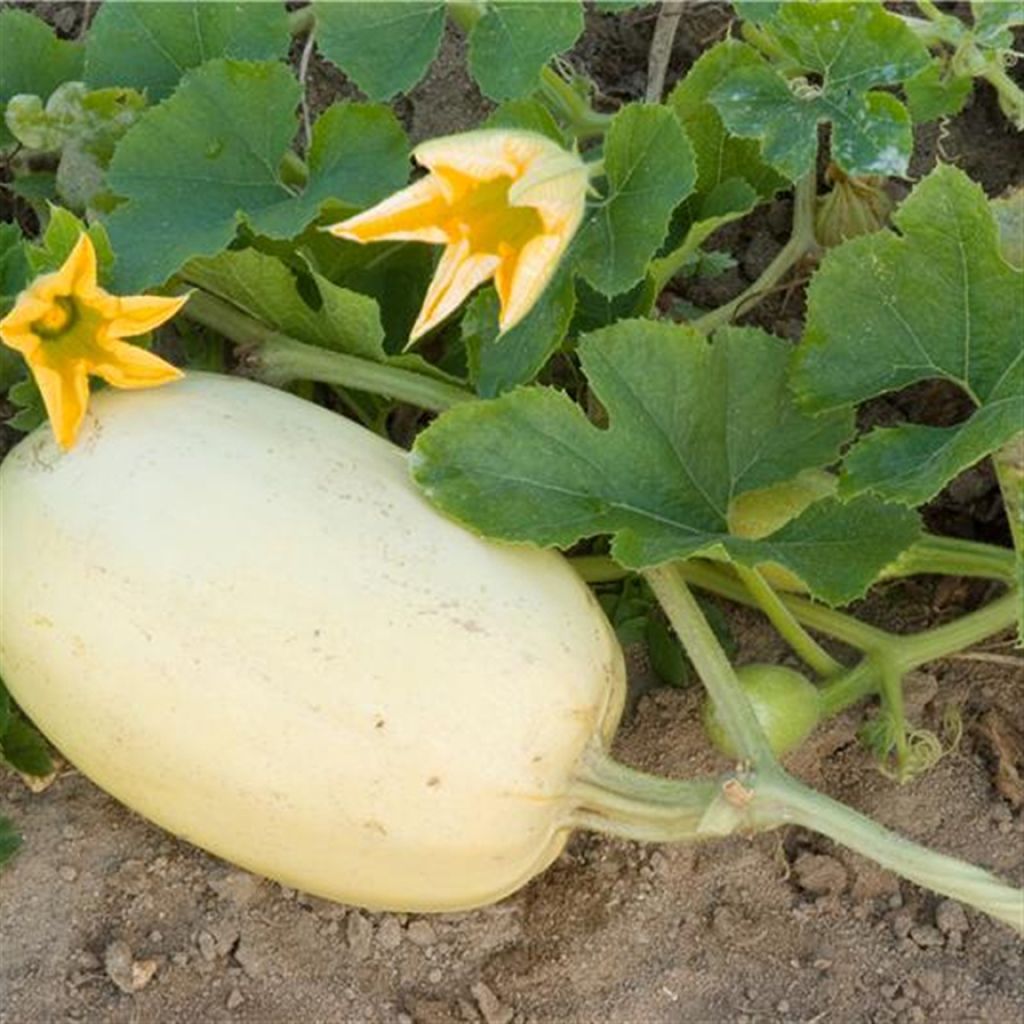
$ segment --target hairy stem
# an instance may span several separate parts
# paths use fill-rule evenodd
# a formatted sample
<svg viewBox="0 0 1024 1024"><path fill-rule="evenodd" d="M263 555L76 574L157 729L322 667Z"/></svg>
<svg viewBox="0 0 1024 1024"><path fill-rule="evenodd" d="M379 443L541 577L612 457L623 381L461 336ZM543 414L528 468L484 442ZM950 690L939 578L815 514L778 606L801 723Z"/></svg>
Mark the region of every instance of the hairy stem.
<svg viewBox="0 0 1024 1024"><path fill-rule="evenodd" d="M777 763L767 738L757 719L728 659L676 565L671 564L647 570L643 574L660 603L709 694L720 722L732 746L757 768L763 771L776 770Z"/></svg>
<svg viewBox="0 0 1024 1024"><path fill-rule="evenodd" d="M733 566L739 578L748 589L762 611L799 657L819 675L827 678L843 671L843 666L826 652L804 629L790 608L782 601L777 593L765 580L757 569L737 564Z"/></svg>
<svg viewBox="0 0 1024 1024"><path fill-rule="evenodd" d="M814 226L816 191L816 174L813 170L797 182L794 194L794 216L792 232L786 244L753 284L737 297L724 305L692 321L693 326L707 333L727 324L750 309L769 291L774 288L798 261L817 247Z"/></svg>
<svg viewBox="0 0 1024 1024"><path fill-rule="evenodd" d="M917 884L970 905L1011 926L1019 932L1024 931L1024 892L1007 884L985 870L929 849L897 835L856 811L787 777L781 778L764 778L756 789L758 796L778 804L787 821L819 832Z"/></svg>
<svg viewBox="0 0 1024 1024"><path fill-rule="evenodd" d="M198 289L182 312L185 316L222 334L244 350L246 364L255 376L267 383L280 386L299 380L311 380L381 395L434 411L441 411L474 397L472 393L456 385L405 369L305 344L271 328L224 301Z"/></svg>

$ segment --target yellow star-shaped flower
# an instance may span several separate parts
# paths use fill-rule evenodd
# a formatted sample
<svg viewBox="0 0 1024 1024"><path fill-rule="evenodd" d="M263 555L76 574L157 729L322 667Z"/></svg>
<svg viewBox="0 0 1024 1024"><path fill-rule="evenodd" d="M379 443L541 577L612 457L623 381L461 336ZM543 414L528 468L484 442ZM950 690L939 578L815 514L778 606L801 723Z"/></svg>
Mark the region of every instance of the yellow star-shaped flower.
<svg viewBox="0 0 1024 1024"><path fill-rule="evenodd" d="M428 141L413 150L413 158L431 173L371 208L328 228L334 235L362 243L386 240L414 240L446 246L410 337L410 342L425 334L453 312L477 286L493 278L500 302L499 329L506 332L526 315L543 292L582 219L588 185L588 169L581 159L542 135L529 132L497 129L470 132Z"/></svg>
<svg viewBox="0 0 1024 1024"><path fill-rule="evenodd" d="M154 354L121 339L147 333L175 315L188 297L114 296L97 285L96 253L90 237L84 231L61 269L38 277L20 294L13 309L0 322L0 340L24 356L40 390L57 441L66 451L73 446L88 406L90 374L116 387L133 389L157 386L181 378L182 372Z"/></svg>

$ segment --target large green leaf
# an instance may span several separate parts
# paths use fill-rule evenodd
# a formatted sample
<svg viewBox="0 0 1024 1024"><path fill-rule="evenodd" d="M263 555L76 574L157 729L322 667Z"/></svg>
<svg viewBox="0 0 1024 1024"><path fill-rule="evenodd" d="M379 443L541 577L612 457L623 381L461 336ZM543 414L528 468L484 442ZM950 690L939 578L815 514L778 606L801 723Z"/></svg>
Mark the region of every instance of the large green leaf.
<svg viewBox="0 0 1024 1024"><path fill-rule="evenodd" d="M14 141L2 119L8 100L16 94L29 94L47 98L62 82L80 78L84 54L81 44L60 39L43 20L25 11L7 9L0 11L0 148Z"/></svg>
<svg viewBox="0 0 1024 1024"><path fill-rule="evenodd" d="M446 513L485 535L511 541L566 547L587 536L613 534L612 553L620 563L635 570L690 556L730 557L746 564L777 562L800 576L821 599L837 602L857 597L918 532L914 514L867 497L844 505L831 498L817 503L762 540L730 535L729 507L742 496L794 478L806 469L831 463L854 427L849 409L811 417L793 405L787 383L788 344L754 329L727 328L711 343L699 332L683 326L642 320L622 322L588 336L578 347L594 396L608 413L608 429L597 428L564 394L544 388L521 389L494 400L467 404L446 413L418 438L414 451L414 476L431 500Z"/></svg>
<svg viewBox="0 0 1024 1024"><path fill-rule="evenodd" d="M16 224L0 223L0 316L4 315L13 305L16 297L25 285L28 274L28 266L22 243L21 231Z"/></svg>
<svg viewBox="0 0 1024 1024"><path fill-rule="evenodd" d="M377 105L336 104L317 120L308 159L308 180L301 192L283 180L281 166L297 128L296 110L301 89L285 65L217 59L187 74L173 97L146 113L128 132L119 145L109 169L109 184L128 200L111 214L107 224L117 257L116 282L121 289L132 291L162 282L190 258L217 253L231 241L242 218L260 233L279 238L292 237L305 227L328 199L356 208L368 205L404 184L408 171L406 139L392 111Z"/></svg>
<svg viewBox="0 0 1024 1024"><path fill-rule="evenodd" d="M436 55L444 30L445 0L403 0L399 2L337 2L333 0L318 0L315 4L317 27L317 45L324 56L343 70L370 99L384 100L409 89L421 79Z"/></svg>
<svg viewBox="0 0 1024 1024"><path fill-rule="evenodd" d="M290 37L287 15L283 2L230 2L211 3L206 0L185 0L142 2L136 0L107 0L100 8L86 38L85 78L89 86L127 86L146 91L152 103L169 96L185 72L217 56L261 61L284 57L289 53Z"/></svg>
<svg viewBox="0 0 1024 1024"><path fill-rule="evenodd" d="M764 159L793 180L813 169L819 122L832 123L832 158L849 174L905 174L912 146L910 115L892 94L871 90L871 86L895 86L928 64L929 52L902 20L884 9L876 0L857 2L784 3L763 27L787 57L787 76L766 61L735 68L709 95L731 133L761 140Z"/></svg>
<svg viewBox="0 0 1024 1024"><path fill-rule="evenodd" d="M1024 425L1024 275L1001 256L996 220L981 188L954 167L940 166L915 188L893 218L900 234L887 230L849 241L829 254L809 288L807 331L798 351L793 382L811 409L832 409L932 377L956 382L972 399L979 410L962 424L944 429L910 425L872 431L854 447L845 464L842 493L874 492L888 499L914 504L927 500L958 473L998 447Z"/></svg>
<svg viewBox="0 0 1024 1024"><path fill-rule="evenodd" d="M498 334L498 300L493 288L485 289L474 298L467 309L461 324L462 337L467 349L471 378L480 397L493 397L521 384L532 381L565 339L575 307L575 294L571 274L564 271L549 285L540 299L524 319L503 335Z"/></svg>
<svg viewBox="0 0 1024 1024"><path fill-rule="evenodd" d="M670 110L662 106L633 104L623 108L615 117L605 138L604 164L609 189L582 229L573 252L580 274L598 291L610 297L626 291L643 278L649 260L664 240L673 210L692 190L696 176L693 150L681 125Z"/></svg>
<svg viewBox="0 0 1024 1024"><path fill-rule="evenodd" d="M46 741L34 726L19 712L13 712L0 739L0 757L18 771L25 774L35 776L44 776L53 772L53 764Z"/></svg>
<svg viewBox="0 0 1024 1024"><path fill-rule="evenodd" d="M6 817L0 815L0 868L11 858L21 845L22 840L12 821Z"/></svg>
<svg viewBox="0 0 1024 1024"><path fill-rule="evenodd" d="M500 100L525 94L537 87L540 70L552 57L570 48L583 30L583 12L580 0L560 0L556 3L515 0L491 0L486 5L483 16L472 29L469 44L469 64L471 72L484 94L492 99Z"/></svg>

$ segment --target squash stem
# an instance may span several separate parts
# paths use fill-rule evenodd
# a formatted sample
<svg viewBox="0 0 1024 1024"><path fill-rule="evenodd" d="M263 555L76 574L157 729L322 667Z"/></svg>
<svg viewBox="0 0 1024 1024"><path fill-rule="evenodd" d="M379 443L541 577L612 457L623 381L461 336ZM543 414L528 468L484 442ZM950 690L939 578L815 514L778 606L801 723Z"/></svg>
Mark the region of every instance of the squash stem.
<svg viewBox="0 0 1024 1024"><path fill-rule="evenodd" d="M474 397L468 390L451 383L398 367L305 344L262 323L230 304L199 289L193 293L183 315L226 336L243 350L243 362L252 375L269 384L283 386L299 380L311 380L381 395L434 411L441 411Z"/></svg>
<svg viewBox="0 0 1024 1024"><path fill-rule="evenodd" d="M734 568L736 573L766 616L795 652L811 669L824 678L835 676L843 671L843 665L826 652L805 630L792 611L783 602L757 569L735 563Z"/></svg>

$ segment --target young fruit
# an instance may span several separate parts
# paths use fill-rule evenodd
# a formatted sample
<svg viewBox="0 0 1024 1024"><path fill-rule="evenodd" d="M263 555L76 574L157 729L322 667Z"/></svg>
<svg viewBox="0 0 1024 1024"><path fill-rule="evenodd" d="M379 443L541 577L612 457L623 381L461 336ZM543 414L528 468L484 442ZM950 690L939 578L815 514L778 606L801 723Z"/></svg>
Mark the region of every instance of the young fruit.
<svg viewBox="0 0 1024 1024"><path fill-rule="evenodd" d="M373 908L449 911L495 901L546 867L563 848L575 809L571 780L585 749L610 738L622 709L624 681L622 653L594 598L559 555L484 541L436 513L410 483L405 453L350 421L282 392L238 379L194 374L145 396L108 390L97 395L75 449L63 454L45 429L23 440L0 467L3 558L0 567L0 671L18 703L67 758L100 786L159 825L231 861L311 893Z"/></svg>
<svg viewBox="0 0 1024 1024"><path fill-rule="evenodd" d="M752 664L738 668L736 674L775 753L780 756L798 747L817 725L821 715L819 690L800 673L786 667L766 664ZM728 756L737 757L737 751L729 742L710 702L706 700L703 709L703 719L706 732L716 747Z"/></svg>

